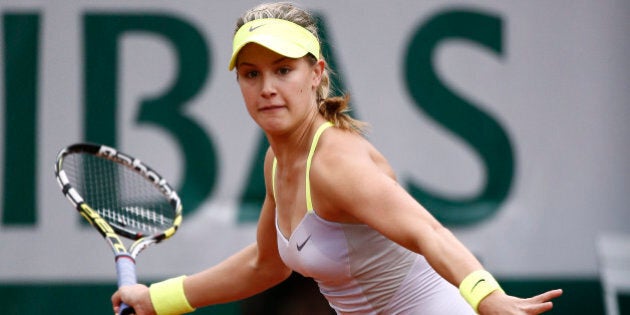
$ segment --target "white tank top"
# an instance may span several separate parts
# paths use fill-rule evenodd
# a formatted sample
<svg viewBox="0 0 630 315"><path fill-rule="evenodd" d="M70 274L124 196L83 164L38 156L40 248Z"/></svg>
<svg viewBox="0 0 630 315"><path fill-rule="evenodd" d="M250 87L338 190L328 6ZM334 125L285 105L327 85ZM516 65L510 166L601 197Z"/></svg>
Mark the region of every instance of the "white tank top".
<svg viewBox="0 0 630 315"><path fill-rule="evenodd" d="M385 237L375 230L364 224L347 224L328 221L318 216L311 204L309 174L312 157L321 133L333 124L328 122L317 128L307 160L306 175L306 191L307 213L288 239L282 234L276 218L277 244L281 258L288 267L304 276L313 278L317 283L321 292L338 314L422 314L475 314L464 301L456 288L443 279L429 266L424 257L408 250ZM275 176L277 162L274 158L272 177L273 189L275 194Z"/></svg>

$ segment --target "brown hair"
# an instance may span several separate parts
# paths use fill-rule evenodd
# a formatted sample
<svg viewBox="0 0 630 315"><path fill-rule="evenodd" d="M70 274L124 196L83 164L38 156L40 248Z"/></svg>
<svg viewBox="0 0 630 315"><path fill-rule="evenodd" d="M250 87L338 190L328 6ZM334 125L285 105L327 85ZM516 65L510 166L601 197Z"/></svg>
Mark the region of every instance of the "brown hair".
<svg viewBox="0 0 630 315"><path fill-rule="evenodd" d="M322 76L321 82L316 91L317 95L318 110L326 119L341 129L353 131L362 134L368 125L364 122L352 118L349 114L349 98L347 95L343 96L330 96L331 90L331 83L330 76L332 72L327 63ZM253 20L267 18L274 18L286 20L297 24L303 27L312 33L321 42L319 36L315 18L308 12L300 8L289 2L278 2L276 3L263 3L247 11L237 20L235 32L244 24ZM309 55L311 64L315 64L317 60L316 56ZM319 57L323 60L323 55Z"/></svg>

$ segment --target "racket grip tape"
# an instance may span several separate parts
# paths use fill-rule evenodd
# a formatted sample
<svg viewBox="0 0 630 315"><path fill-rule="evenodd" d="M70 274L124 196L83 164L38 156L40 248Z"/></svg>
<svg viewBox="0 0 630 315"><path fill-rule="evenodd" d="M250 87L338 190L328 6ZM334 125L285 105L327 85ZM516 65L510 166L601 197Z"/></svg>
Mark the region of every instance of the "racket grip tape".
<svg viewBox="0 0 630 315"><path fill-rule="evenodd" d="M137 283L136 268L134 259L128 256L118 256L116 260L117 280L119 288L123 286L129 285L133 285ZM135 311L124 302L120 304L120 310L119 315L126 315L135 314Z"/></svg>

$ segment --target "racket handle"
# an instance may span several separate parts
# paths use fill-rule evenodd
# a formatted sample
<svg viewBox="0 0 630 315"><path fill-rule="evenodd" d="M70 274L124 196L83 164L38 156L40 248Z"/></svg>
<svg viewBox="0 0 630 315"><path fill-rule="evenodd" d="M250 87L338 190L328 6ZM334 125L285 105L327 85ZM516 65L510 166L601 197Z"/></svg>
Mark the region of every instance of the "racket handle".
<svg viewBox="0 0 630 315"><path fill-rule="evenodd" d="M124 303L121 303L120 307L120 311L119 315L130 315L135 314L135 310L131 307L130 307Z"/></svg>
<svg viewBox="0 0 630 315"><path fill-rule="evenodd" d="M119 288L126 285L132 285L137 283L135 260L129 256L118 256L116 260L117 280ZM120 310L119 315L124 315L135 314L134 309L123 302L120 305Z"/></svg>

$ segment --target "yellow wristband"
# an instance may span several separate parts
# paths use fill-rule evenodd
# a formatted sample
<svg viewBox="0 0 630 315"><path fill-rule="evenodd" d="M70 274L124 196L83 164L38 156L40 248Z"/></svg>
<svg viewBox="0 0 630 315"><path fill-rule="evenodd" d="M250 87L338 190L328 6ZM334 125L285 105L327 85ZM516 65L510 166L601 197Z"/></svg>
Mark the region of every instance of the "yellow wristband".
<svg viewBox="0 0 630 315"><path fill-rule="evenodd" d="M487 296L491 293L497 290L503 291L498 283L490 273L484 270L478 270L469 274L461 283L459 287L459 290L461 294L465 299L473 308L477 313L479 303Z"/></svg>
<svg viewBox="0 0 630 315"><path fill-rule="evenodd" d="M149 289L151 301L155 310L157 315L177 315L191 312L195 310L189 303L185 295L183 283L185 276L181 276L179 277L173 278L160 282L152 284Z"/></svg>

